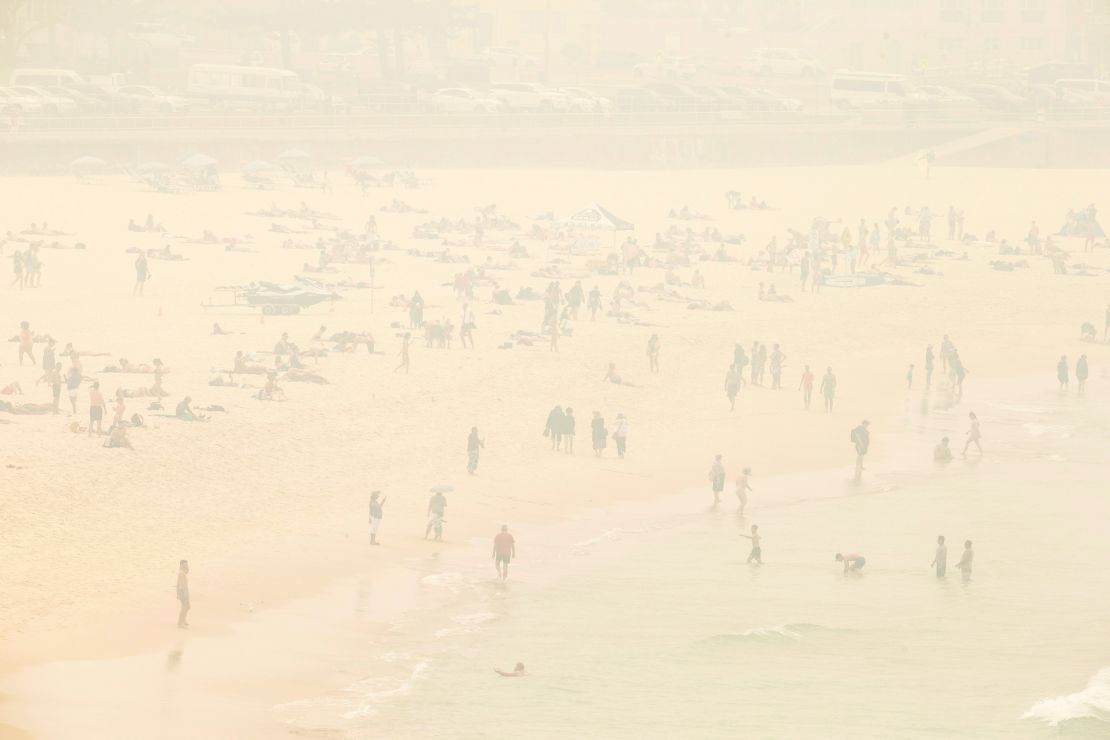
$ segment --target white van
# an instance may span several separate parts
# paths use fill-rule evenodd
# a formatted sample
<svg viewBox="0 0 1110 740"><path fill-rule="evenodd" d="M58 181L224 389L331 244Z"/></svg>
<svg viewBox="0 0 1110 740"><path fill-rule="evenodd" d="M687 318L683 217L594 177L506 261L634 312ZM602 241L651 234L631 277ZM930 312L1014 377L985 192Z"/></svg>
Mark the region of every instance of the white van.
<svg viewBox="0 0 1110 740"><path fill-rule="evenodd" d="M48 88L62 88L79 86L85 84L85 79L79 74L71 70L63 69L39 68L17 68L10 74L9 85L14 86L24 86Z"/></svg>
<svg viewBox="0 0 1110 740"><path fill-rule="evenodd" d="M891 74L842 71L835 72L831 80L830 101L834 104L848 107L881 104L902 103L916 99L908 80L904 76Z"/></svg>
<svg viewBox="0 0 1110 740"><path fill-rule="evenodd" d="M194 64L189 70L187 90L190 95L209 99L213 102L241 102L254 104L260 107L287 108L295 105L302 96L300 83L296 73L286 69L249 66L206 64Z"/></svg>

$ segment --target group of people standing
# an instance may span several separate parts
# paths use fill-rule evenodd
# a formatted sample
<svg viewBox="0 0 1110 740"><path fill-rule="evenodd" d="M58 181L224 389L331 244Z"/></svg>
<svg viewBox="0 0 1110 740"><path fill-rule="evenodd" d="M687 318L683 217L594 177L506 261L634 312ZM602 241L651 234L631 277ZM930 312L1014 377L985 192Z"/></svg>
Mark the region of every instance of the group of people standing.
<svg viewBox="0 0 1110 740"><path fill-rule="evenodd" d="M609 438L613 439L619 458L624 458L627 450L627 440L630 429L629 421L623 413L618 413L611 432L607 427L605 420L598 411L594 411L590 424L592 448L596 458L601 458L607 446ZM543 435L550 438L552 450L573 454L577 420L571 407L564 408L557 404L548 415Z"/></svg>

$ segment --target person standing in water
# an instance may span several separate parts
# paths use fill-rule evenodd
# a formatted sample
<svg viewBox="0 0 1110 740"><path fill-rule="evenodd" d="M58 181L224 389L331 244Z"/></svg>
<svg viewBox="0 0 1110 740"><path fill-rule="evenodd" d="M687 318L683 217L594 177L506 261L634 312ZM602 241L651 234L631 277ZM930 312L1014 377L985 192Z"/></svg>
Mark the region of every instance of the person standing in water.
<svg viewBox="0 0 1110 740"><path fill-rule="evenodd" d="M736 486L735 493L739 502L738 515L743 518L748 501L748 492L752 491L749 481L751 474L751 468L744 467L736 482Z"/></svg>
<svg viewBox="0 0 1110 740"><path fill-rule="evenodd" d="M972 567L974 554L971 540L966 540L964 544L964 548L959 561L956 566L961 572L962 576L965 581L969 580L972 572Z"/></svg>
<svg viewBox="0 0 1110 740"><path fill-rule="evenodd" d="M799 383L799 388L803 393L803 401L805 410L809 410L811 403L814 380L814 376L808 365L804 365L804 370Z"/></svg>
<svg viewBox="0 0 1110 740"><path fill-rule="evenodd" d="M936 577L940 578L945 576L947 563L947 548L945 542L945 537L942 535L937 537L937 546L934 558L930 566L935 568Z"/></svg>
<svg viewBox="0 0 1110 740"><path fill-rule="evenodd" d="M378 491L372 491L369 505L369 520L370 544L376 546L381 544L376 540L383 514L384 498L380 498L382 492Z"/></svg>
<svg viewBox="0 0 1110 740"><path fill-rule="evenodd" d="M1069 369L1067 357L1062 355L1057 365L1057 376L1061 391L1067 391L1069 383Z"/></svg>
<svg viewBox="0 0 1110 740"><path fill-rule="evenodd" d="M176 586L176 595L179 602L179 614L177 627L182 629L188 628L187 615L191 607L188 578L189 570L189 565L187 560L183 559L179 561L179 568Z"/></svg>
<svg viewBox="0 0 1110 740"><path fill-rule="evenodd" d="M1082 354L1076 363L1075 374L1077 382L1077 391L1082 394L1085 389L1085 384L1089 374L1088 363L1086 355Z"/></svg>
<svg viewBox="0 0 1110 740"><path fill-rule="evenodd" d="M926 348L925 355L926 388L931 387L931 380L935 365L935 359L933 347L930 343Z"/></svg>
<svg viewBox="0 0 1110 740"><path fill-rule="evenodd" d="M980 423L975 412L969 412L970 426L967 436L967 440L962 453L963 458L967 456L967 451L973 442L976 446L981 456L983 452L980 442L981 436Z"/></svg>
<svg viewBox="0 0 1110 740"><path fill-rule="evenodd" d="M467 440L467 448L468 458L467 473L474 476L478 466L481 447L484 447L484 441L480 437L476 427L472 427Z"/></svg>
<svg viewBox="0 0 1110 740"><path fill-rule="evenodd" d="M751 550L747 559L748 564L755 562L758 565L762 565L761 552L761 537L758 531L758 525L753 524L750 529L751 535L740 534L740 536L751 540L752 544Z"/></svg>
<svg viewBox="0 0 1110 740"><path fill-rule="evenodd" d="M843 571L846 575L850 572L857 573L861 571L866 562L865 556L853 553L836 553L834 559L838 562L843 562Z"/></svg>
<svg viewBox="0 0 1110 740"><path fill-rule="evenodd" d="M833 373L831 367L828 367L826 373L823 377L820 388L824 401L824 409L826 413L832 413L836 391L837 381L836 377Z"/></svg>
<svg viewBox="0 0 1110 740"><path fill-rule="evenodd" d="M509 533L507 525L502 525L500 533L496 535L494 539L492 556L494 560L499 580L506 581L509 574L509 566L515 555L515 538Z"/></svg>
<svg viewBox="0 0 1110 740"><path fill-rule="evenodd" d="M708 476L711 482L713 497L713 506L716 507L720 502L720 494L723 492L726 475L725 469L723 465L721 454L717 454L709 472Z"/></svg>
<svg viewBox="0 0 1110 740"><path fill-rule="evenodd" d="M868 451L870 438L869 433L869 421L863 420L860 425L853 429L851 433L851 441L853 442L857 456L855 470L855 481L858 482L861 480L863 468L863 461Z"/></svg>

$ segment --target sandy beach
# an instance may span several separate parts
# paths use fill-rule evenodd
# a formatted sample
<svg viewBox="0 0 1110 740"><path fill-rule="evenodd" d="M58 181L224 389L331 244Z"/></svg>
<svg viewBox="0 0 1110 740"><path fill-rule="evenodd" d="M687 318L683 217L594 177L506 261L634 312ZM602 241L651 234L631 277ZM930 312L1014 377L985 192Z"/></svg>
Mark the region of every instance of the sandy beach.
<svg viewBox="0 0 1110 740"><path fill-rule="evenodd" d="M906 368L914 362L920 389L924 348L950 334L969 372L962 412L984 387L1013 382L1054 391L1056 359L1089 356L1092 398L1100 395L1108 367L1106 345L1080 342L1080 324L1090 320L1101 334L1110 263L1105 248L1083 254L1081 239L1058 240L1091 275L1055 275L1050 259L946 240L943 214L951 203L966 211L966 231L1022 242L1031 221L1054 234L1070 209L1084 208L1106 183L1105 171L935 168L927 179L911 160L848 167L673 171L420 170L421 187L360 190L343 172L331 171L332 194L288 186L260 192L229 173L220 192L163 194L113 174L85 184L70 178L0 178L12 233L46 221L68 249L44 249L41 288L9 287L12 240L5 245L0 297L5 339L18 334L20 321L84 352L84 376L99 380L106 395L150 384L149 375L101 372L120 360L166 363L164 412L150 411L148 398L127 399L127 415L141 413L146 424L129 432L134 449L109 449L69 425L87 421L88 385L82 385L77 414L31 416L0 414L3 483L0 552L0 739L65 737L73 728L48 716L50 667L94 660L90 697L111 695L114 677L133 682L153 656L184 649L207 658L183 692L212 709L203 716L175 711L165 737L273 737L286 725L274 707L326 692L351 678L305 660L298 642L342 650L354 640L376 641L401 614L437 608L420 593L419 578L439 570L438 558L485 567L489 539L508 522L522 551L512 578L528 579L529 540L623 507L704 487L693 508L710 502L706 474L715 453L723 453L730 480L746 465L760 478L829 470L852 476L851 427L870 418L873 442L864 485L912 460L928 463L936 439L905 444ZM788 228L805 229L813 217L882 223L889 210L908 206L934 212L932 246L899 252L929 258L888 270L912 284L802 292L796 270L754 271L747 262ZM409 373L395 372L409 313L390 298L421 291L425 320L459 319L463 303L451 288L455 274L488 261L499 289L543 291L551 280L600 287L606 304L621 280L634 286L636 324L584 312L553 353L545 340L500 349L515 330L540 331L543 300L494 304L490 285L474 291L475 349L432 348L417 334ZM573 255L528 235L536 215L548 211L561 219L593 201L636 225L631 233L645 249L670 226L745 235L744 243L724 247L734 262L703 261L673 270L687 284L698 267L706 287L673 286L687 301L641 290L664 284L664 269L642 267L629 276L590 272L629 232L598 234L595 253ZM329 383L282 382L286 402L257 400L264 377L235 374L242 387L209 385L242 349L267 364L283 331L301 346L332 350L306 364ZM338 285L342 297L291 316L269 316L255 309L201 305L221 298L216 287L292 279L297 274ZM335 264L335 272L305 273L317 251L281 248L286 238L311 241L336 225L360 232L370 214L394 248L376 251L373 302L366 264ZM482 246L453 246L448 252L468 263L438 261L407 250L444 251L438 240L413 239L413 227L433 218L467 219L491 203L520 228L486 233ZM731 413L723 386L734 343L780 344L787 357L782 390L744 386ZM628 457L591 455L588 420L596 409L611 424L623 412L631 424ZM797 388L803 364L818 376L831 366L839 379L836 411L804 410ZM20 366L14 341L0 355L0 386L19 381L26 401L50 402L40 367ZM555 404L573 407L579 424L574 455L553 453L542 431ZM428 490L451 484L444 543L423 540ZM190 560L193 609L187 635L175 628L174 577L181 558ZM339 352L311 338L322 325L332 331L373 332L376 351ZM156 250L169 244L185 261L152 260L144 296L134 296L134 247ZM367 505L371 489L387 497L378 548L368 544ZM247 215L272 204L295 210L301 203L335 218L295 219ZM335 617L353 584L374 594L356 619ZM203 424L173 419L173 406L188 394L197 408L218 407ZM467 476L466 436L475 425L485 441L477 476ZM729 210L724 193L734 188L767 201L768 210ZM236 252L199 240L205 228L255 251ZM661 339L660 372L650 374L645 349L652 333ZM670 220L668 210L686 205L712 220ZM129 232L150 213L167 234ZM731 304L732 311L690 310L692 300ZM381 212L396 198L428 213ZM602 382L610 362L632 386ZM760 282L793 300L760 301ZM1029 263L1006 273L990 267L999 258ZM514 240L526 247L528 258L508 255ZM302 233L273 233L273 222Z"/></svg>

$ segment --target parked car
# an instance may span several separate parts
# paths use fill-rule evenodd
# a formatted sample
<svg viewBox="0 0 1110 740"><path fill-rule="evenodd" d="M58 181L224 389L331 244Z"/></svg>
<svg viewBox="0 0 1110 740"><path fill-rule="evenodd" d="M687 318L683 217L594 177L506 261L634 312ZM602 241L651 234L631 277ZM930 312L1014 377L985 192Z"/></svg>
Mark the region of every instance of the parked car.
<svg viewBox="0 0 1110 740"><path fill-rule="evenodd" d="M1091 105L1101 107L1110 105L1110 81L1086 78L1063 78L1056 81L1054 87L1056 95L1061 98L1071 95L1089 101Z"/></svg>
<svg viewBox="0 0 1110 740"><path fill-rule="evenodd" d="M983 106L992 110L1008 112L1026 112L1032 110L1033 105L1030 99L1013 92L1002 86L989 84L970 85L966 90L967 94L973 98Z"/></svg>
<svg viewBox="0 0 1110 740"><path fill-rule="evenodd" d="M488 95L501 101L506 109L536 112L547 112L566 111L569 107L568 98L562 93L545 87L537 83L500 83L490 85Z"/></svg>
<svg viewBox="0 0 1110 740"><path fill-rule="evenodd" d="M76 105L78 112L85 113L102 113L110 111L110 104L102 98L95 97L73 89L57 87L47 87L42 88L52 95L59 97L71 99Z"/></svg>
<svg viewBox="0 0 1110 740"><path fill-rule="evenodd" d="M432 110L439 112L456 113L485 113L502 111L505 107L503 102L495 98L481 95L472 89L455 87L457 88L444 88L420 96L421 103Z"/></svg>
<svg viewBox="0 0 1110 740"><path fill-rule="evenodd" d="M8 88L16 93L23 96L37 101L40 105L43 112L50 113L73 113L77 111L77 104L71 99L54 95L39 87L24 85L18 85Z"/></svg>
<svg viewBox="0 0 1110 740"><path fill-rule="evenodd" d="M816 76L821 70L821 66L816 60L802 56L793 50L781 48L760 49L753 53L742 66L742 70L765 75L803 76Z"/></svg>
<svg viewBox="0 0 1110 740"><path fill-rule="evenodd" d="M184 98L167 94L155 87L147 85L126 85L116 89L116 95L121 99L131 112L144 113L175 113L187 110L190 102Z"/></svg>
<svg viewBox="0 0 1110 740"><path fill-rule="evenodd" d="M567 98L568 110L572 112L585 113L599 113L603 115L611 115L613 108L613 103L609 98L597 95L583 88L570 87L568 88L560 88L559 92Z"/></svg>
<svg viewBox="0 0 1110 740"><path fill-rule="evenodd" d="M41 113L43 109L41 100L35 97L29 97L10 88L0 88L0 112L9 114L32 113Z"/></svg>
<svg viewBox="0 0 1110 740"><path fill-rule="evenodd" d="M687 112L700 111L709 111L719 109L719 101L715 96L703 93L690 86L672 82L648 82L643 85L644 88L655 92L671 101L676 110Z"/></svg>
<svg viewBox="0 0 1110 740"><path fill-rule="evenodd" d="M975 104L975 100L971 97L949 87L932 85L916 86L915 91L920 98L921 102L928 104L946 106L969 106Z"/></svg>
<svg viewBox="0 0 1110 740"><path fill-rule="evenodd" d="M617 109L623 112L637 113L648 112L665 112L674 111L676 107L673 101L652 90L641 87L629 87L616 90L610 96Z"/></svg>
<svg viewBox="0 0 1110 740"><path fill-rule="evenodd" d="M633 73L638 77L647 79L668 80L677 80L693 78L697 72L697 66L684 58L674 57L651 62L644 62L637 64L633 67Z"/></svg>

